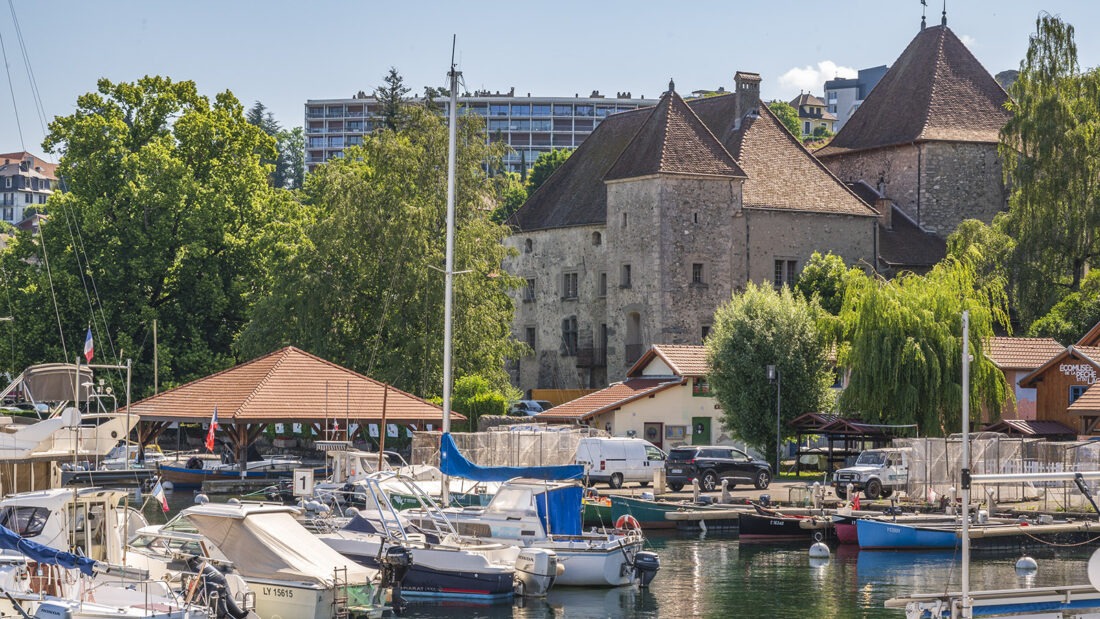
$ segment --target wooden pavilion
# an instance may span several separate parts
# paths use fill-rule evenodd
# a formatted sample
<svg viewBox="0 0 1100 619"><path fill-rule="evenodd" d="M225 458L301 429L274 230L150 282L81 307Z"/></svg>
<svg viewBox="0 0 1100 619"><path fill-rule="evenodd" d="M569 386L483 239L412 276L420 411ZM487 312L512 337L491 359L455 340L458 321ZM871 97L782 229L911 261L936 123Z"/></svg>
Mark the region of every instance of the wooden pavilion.
<svg viewBox="0 0 1100 619"><path fill-rule="evenodd" d="M801 471L802 459L804 455L823 455L825 459L825 469L827 474L844 467L848 457L857 456L864 449L884 447L889 445L893 438L900 436L899 430L916 429L916 425L887 425L866 423L857 419L843 418L836 414L816 413L804 414L792 420L788 425L795 430L798 449L796 456L796 473ZM828 447L807 449L803 444L804 436L824 436Z"/></svg>
<svg viewBox="0 0 1100 619"><path fill-rule="evenodd" d="M439 406L294 347L289 346L266 355L142 400L132 405L132 412L140 416L138 439L141 444L150 444L173 423L209 423L217 409L218 437L227 441L239 462L245 462L248 447L269 423L296 423L311 424L318 429L335 420L346 429L355 423L364 434L368 424L389 424L412 425L422 428L427 424L442 425L443 411ZM451 420L461 421L465 417L451 412Z"/></svg>

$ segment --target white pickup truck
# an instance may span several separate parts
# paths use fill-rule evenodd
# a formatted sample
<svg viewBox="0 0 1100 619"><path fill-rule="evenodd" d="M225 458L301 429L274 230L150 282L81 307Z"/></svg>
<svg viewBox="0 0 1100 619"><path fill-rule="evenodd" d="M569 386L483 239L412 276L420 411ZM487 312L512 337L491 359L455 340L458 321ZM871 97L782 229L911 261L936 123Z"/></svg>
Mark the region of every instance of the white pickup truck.
<svg viewBox="0 0 1100 619"><path fill-rule="evenodd" d="M862 451L853 466L838 470L834 476L834 486L836 495L842 499L847 498L849 484L855 492L862 491L867 498L873 500L882 497L889 497L896 490L903 489L907 483L910 452L909 448L881 448Z"/></svg>

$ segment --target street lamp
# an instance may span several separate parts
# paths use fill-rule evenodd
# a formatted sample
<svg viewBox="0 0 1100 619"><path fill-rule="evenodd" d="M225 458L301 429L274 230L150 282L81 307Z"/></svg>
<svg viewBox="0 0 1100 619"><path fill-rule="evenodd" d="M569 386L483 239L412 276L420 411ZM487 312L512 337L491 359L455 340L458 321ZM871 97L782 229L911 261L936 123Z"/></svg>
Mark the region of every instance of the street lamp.
<svg viewBox="0 0 1100 619"><path fill-rule="evenodd" d="M777 389L777 415L776 438L777 442L776 451L776 465L774 474L778 476L780 471L781 451L781 374L779 368L775 365L766 365L768 381L776 383Z"/></svg>

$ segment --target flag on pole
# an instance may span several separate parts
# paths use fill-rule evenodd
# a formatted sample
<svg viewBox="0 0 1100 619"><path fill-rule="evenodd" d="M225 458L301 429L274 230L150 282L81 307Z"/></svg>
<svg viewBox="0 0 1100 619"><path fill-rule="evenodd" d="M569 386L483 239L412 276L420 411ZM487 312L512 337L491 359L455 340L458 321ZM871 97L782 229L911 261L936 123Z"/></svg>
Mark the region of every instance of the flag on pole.
<svg viewBox="0 0 1100 619"><path fill-rule="evenodd" d="M86 337L84 344L83 355L90 364L94 354L93 337L89 326L87 330Z"/></svg>
<svg viewBox="0 0 1100 619"><path fill-rule="evenodd" d="M164 489L159 478L153 490L153 496L159 501L164 512L168 512L169 508Z"/></svg>
<svg viewBox="0 0 1100 619"><path fill-rule="evenodd" d="M209 452L213 452L215 443L215 432L218 427L218 419L217 408L215 405L213 414L205 441L205 446Z"/></svg>
<svg viewBox="0 0 1100 619"><path fill-rule="evenodd" d="M861 510L860 499L858 492L856 492L852 504L853 509L857 510Z"/></svg>

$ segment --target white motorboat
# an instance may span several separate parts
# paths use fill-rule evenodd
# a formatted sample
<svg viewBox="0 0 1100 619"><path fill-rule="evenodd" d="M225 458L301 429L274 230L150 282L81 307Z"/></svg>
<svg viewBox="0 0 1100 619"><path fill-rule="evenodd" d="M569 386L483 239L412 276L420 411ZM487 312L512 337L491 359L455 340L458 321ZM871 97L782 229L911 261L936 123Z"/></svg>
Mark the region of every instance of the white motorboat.
<svg viewBox="0 0 1100 619"><path fill-rule="evenodd" d="M208 503L187 508L159 530L168 548L177 548L179 556L198 555L199 550L213 562L231 562L235 572L247 583L255 597L255 612L262 617L293 617L297 619L329 619L351 609L360 615L379 616L388 608L381 604L384 583L378 585L379 571L364 567L328 547L302 526L297 519L300 511L295 507L254 504L222 504ZM144 556L141 561L152 562L153 553L142 553L140 547L132 544L131 549ZM147 528L136 539L153 532ZM197 542L199 535L206 541Z"/></svg>
<svg viewBox="0 0 1100 619"><path fill-rule="evenodd" d="M543 549L522 548L509 544L491 543L459 536L435 504L413 480L391 472L381 472L355 482L356 491L365 503L364 508L354 510L351 519L338 529L318 534L319 538L330 547L368 567L382 569L381 558L393 549L402 548L410 554L410 568L401 580L401 592L411 597L441 597L488 601L511 598L514 591L529 596L545 596L559 572L555 552ZM425 529L413 528L394 506L388 496L391 491L416 499L422 514L428 515Z"/></svg>
<svg viewBox="0 0 1100 619"><path fill-rule="evenodd" d="M87 488L29 492L13 495L0 501L0 548L0 589L11 595L0 602L0 616L17 616L21 612L43 617L72 617L90 619L105 617L127 617L204 618L209 616L205 608L185 601L181 595L162 582L148 580L147 573L121 568L124 543L128 533L147 523L140 513L125 505L126 493L122 491ZM55 548L70 548L79 555L60 551Z"/></svg>
<svg viewBox="0 0 1100 619"><path fill-rule="evenodd" d="M504 483L486 508L449 508L442 510L459 534L495 542L514 544L521 547L554 550L565 571L556 581L557 585L584 586L618 586L636 583L647 587L660 567L656 553L643 550L644 540L640 529L583 532L581 525L581 504L582 488L578 482L547 481L531 479L515 479ZM409 510L403 513L411 522L422 527L430 526L430 515L418 510Z"/></svg>

